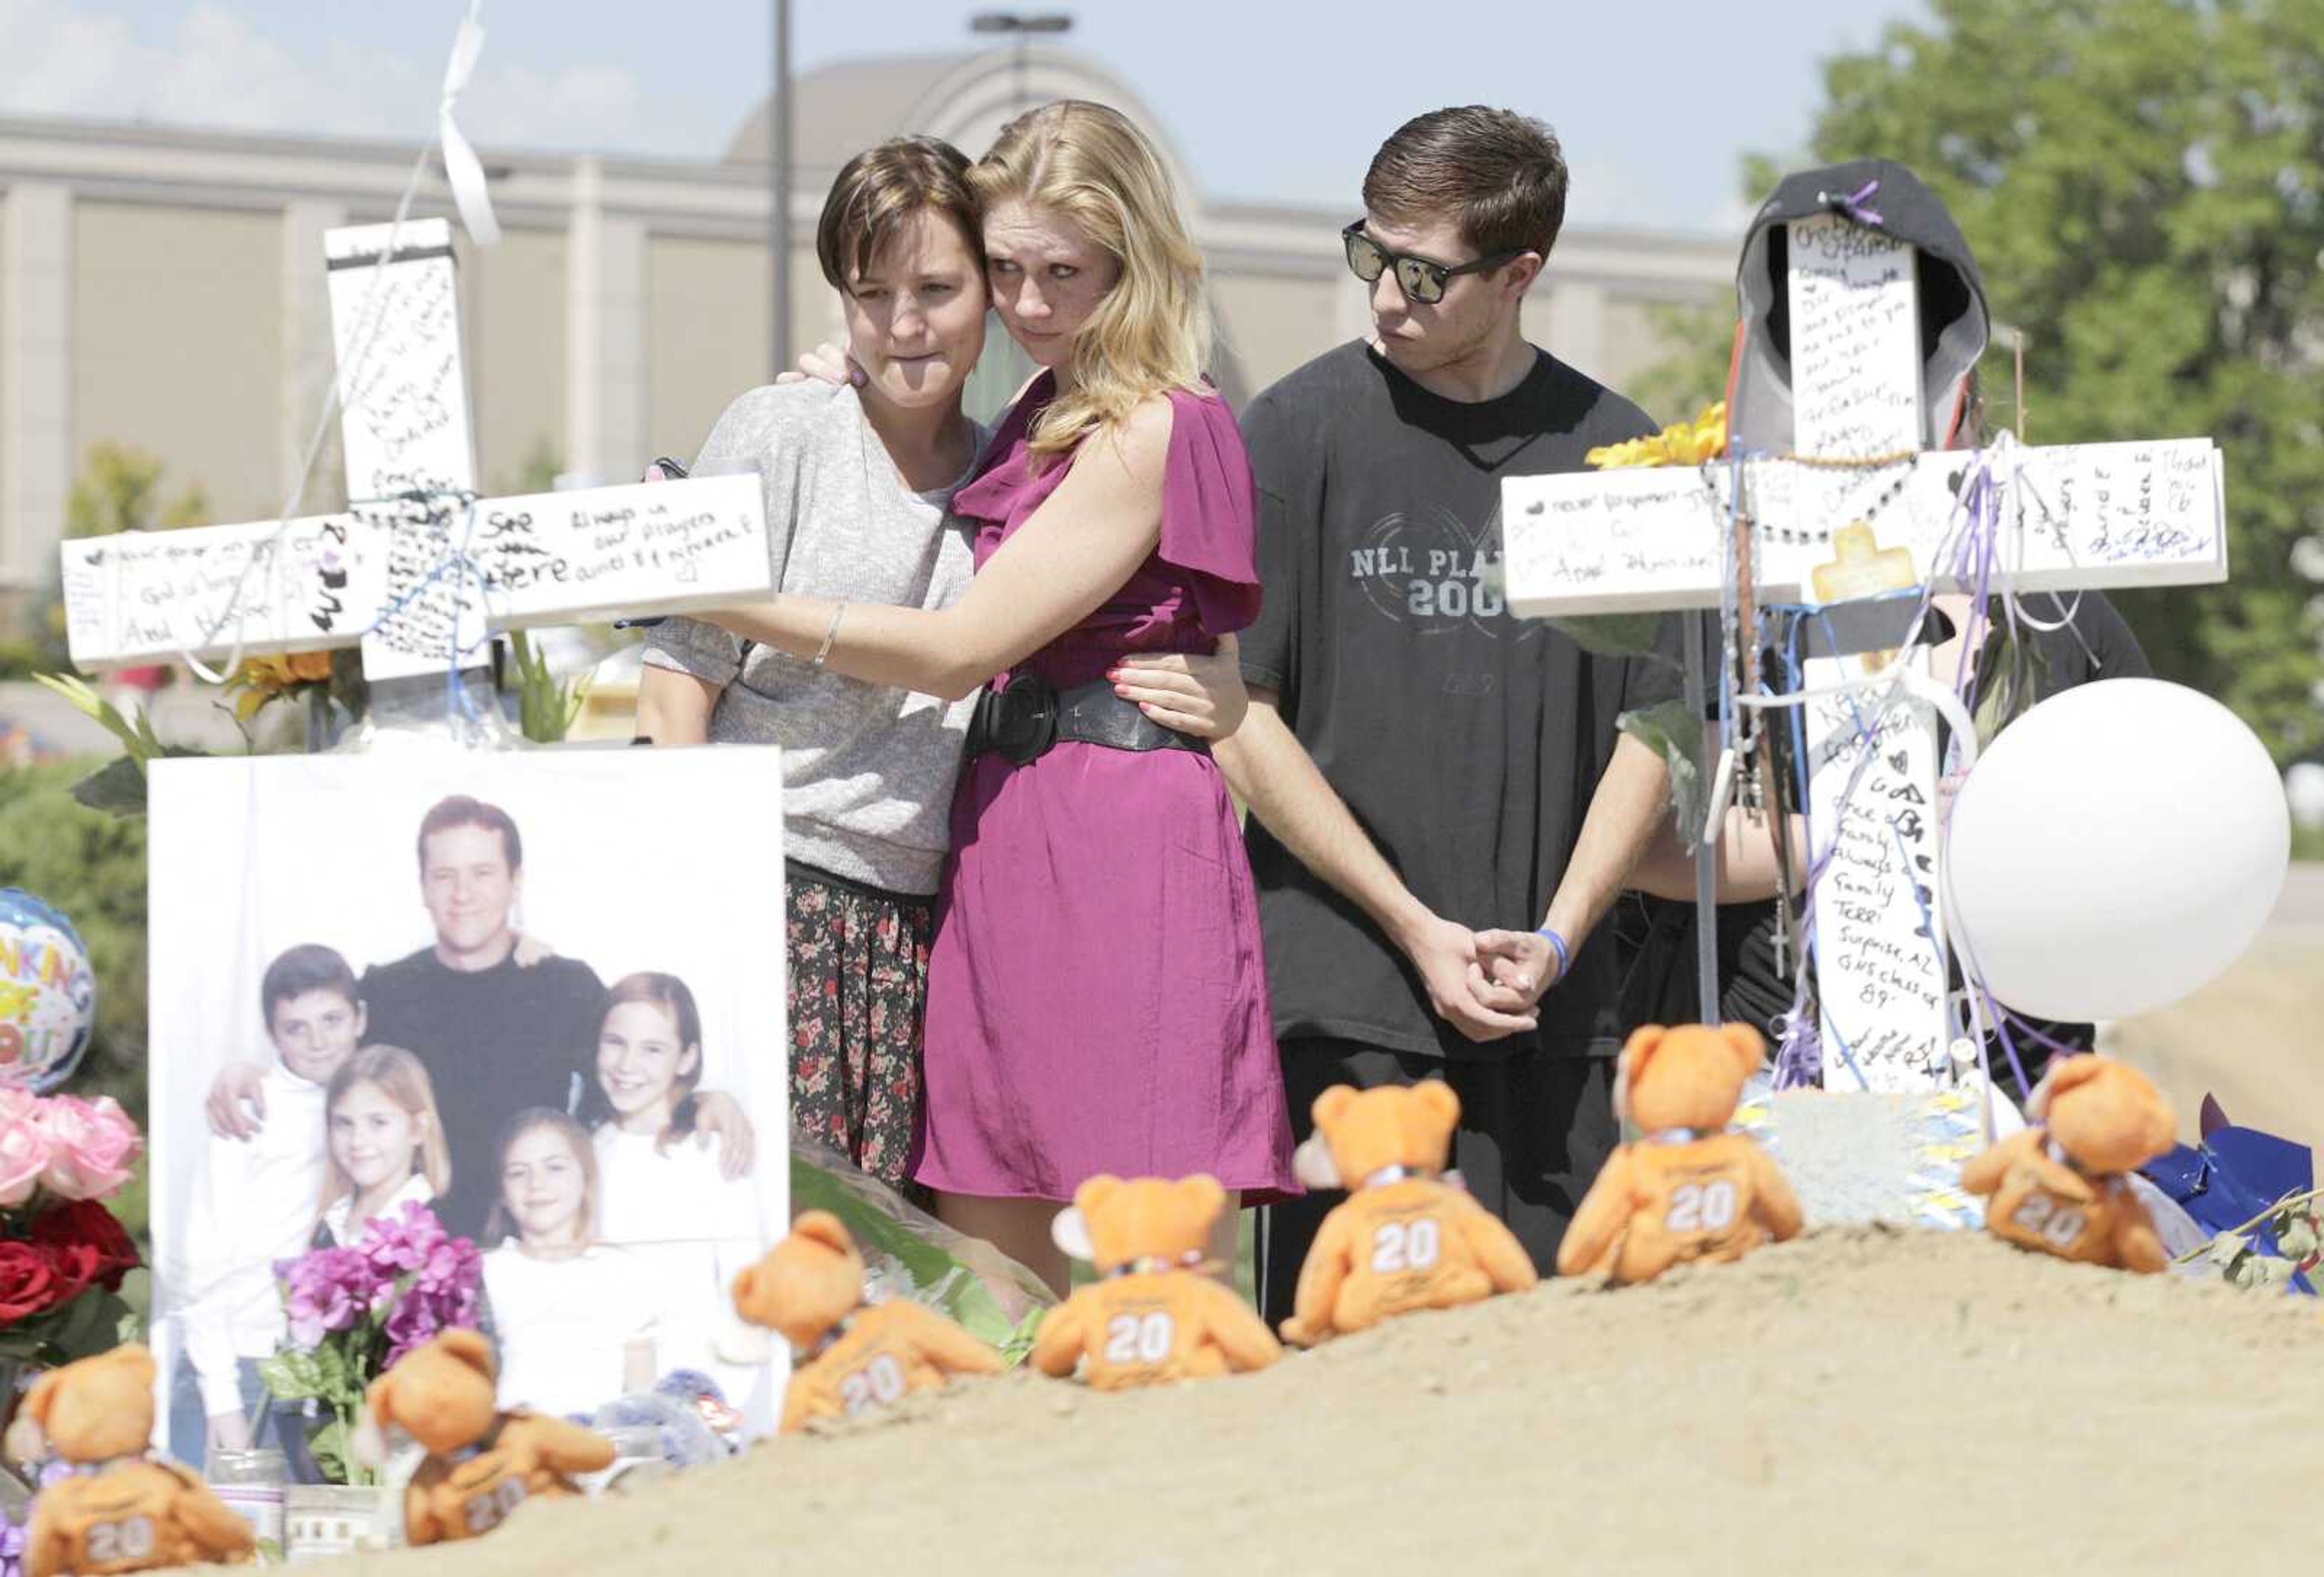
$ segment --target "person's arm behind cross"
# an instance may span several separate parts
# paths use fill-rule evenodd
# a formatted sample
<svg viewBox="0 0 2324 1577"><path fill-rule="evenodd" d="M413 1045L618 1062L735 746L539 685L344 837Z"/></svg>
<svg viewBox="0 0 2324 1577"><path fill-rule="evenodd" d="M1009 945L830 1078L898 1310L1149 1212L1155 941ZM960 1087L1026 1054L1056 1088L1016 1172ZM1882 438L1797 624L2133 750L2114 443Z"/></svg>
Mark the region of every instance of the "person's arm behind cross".
<svg viewBox="0 0 2324 1577"><path fill-rule="evenodd" d="M1414 895L1363 830L1280 715L1276 690L1252 685L1242 725L1213 750L1231 786L1273 835L1310 871L1355 904L1410 958L1422 978L1434 1011L1472 1041L1489 1041L1537 1026L1533 1002L1539 996L1488 978L1479 958L1476 936L1465 927L1437 916Z"/></svg>

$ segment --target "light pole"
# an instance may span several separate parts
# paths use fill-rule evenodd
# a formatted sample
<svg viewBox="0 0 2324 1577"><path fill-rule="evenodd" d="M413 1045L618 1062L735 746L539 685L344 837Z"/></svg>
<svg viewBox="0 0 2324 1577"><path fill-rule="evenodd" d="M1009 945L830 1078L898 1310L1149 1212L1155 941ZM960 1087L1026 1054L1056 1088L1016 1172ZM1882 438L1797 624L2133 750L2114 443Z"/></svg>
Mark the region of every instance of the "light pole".
<svg viewBox="0 0 2324 1577"><path fill-rule="evenodd" d="M1021 109L1027 101L1026 81L1029 37L1034 34L1062 34L1071 30L1074 21L1070 14L1059 13L1024 14L988 11L973 15L969 23L972 32L1015 35L1013 106Z"/></svg>
<svg viewBox="0 0 2324 1577"><path fill-rule="evenodd" d="M770 380L790 366L791 248L789 218L792 171L792 119L788 0L773 0L771 88L769 104L770 237L771 268L770 336Z"/></svg>

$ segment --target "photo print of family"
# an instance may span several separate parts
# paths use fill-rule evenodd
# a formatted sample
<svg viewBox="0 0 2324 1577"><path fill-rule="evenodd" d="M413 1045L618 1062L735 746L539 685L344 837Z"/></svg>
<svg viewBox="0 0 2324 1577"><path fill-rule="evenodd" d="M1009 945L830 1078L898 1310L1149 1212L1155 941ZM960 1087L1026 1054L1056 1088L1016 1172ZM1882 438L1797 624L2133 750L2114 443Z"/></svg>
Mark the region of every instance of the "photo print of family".
<svg viewBox="0 0 2324 1577"><path fill-rule="evenodd" d="M732 1313L731 1278L788 1227L788 1177L780 818L748 809L780 803L777 751L746 747L705 752L582 752L419 759L279 757L157 761L151 791L151 1078L157 1329L171 1451L194 1463L209 1449L289 1442L258 1368L295 1336L279 1264L417 1221L415 1204L482 1253L476 1321L497 1346L501 1404L578 1417L682 1370L709 1376L754 1434L772 1428L786 1369ZM708 804L736 807L718 817L677 811Z"/></svg>

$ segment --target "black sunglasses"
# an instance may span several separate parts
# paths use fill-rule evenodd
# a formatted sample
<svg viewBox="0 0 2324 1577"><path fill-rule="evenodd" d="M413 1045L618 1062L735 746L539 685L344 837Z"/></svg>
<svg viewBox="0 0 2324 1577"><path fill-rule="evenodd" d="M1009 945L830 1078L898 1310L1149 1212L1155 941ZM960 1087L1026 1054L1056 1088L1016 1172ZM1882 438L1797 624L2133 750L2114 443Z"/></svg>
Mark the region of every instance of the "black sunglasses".
<svg viewBox="0 0 2324 1577"><path fill-rule="evenodd" d="M1508 250L1458 264L1445 264L1418 256L1389 251L1364 231L1365 220L1360 219L1342 230L1348 266L1357 278L1368 283L1375 283L1392 264L1400 288L1410 300L1428 305L1442 300L1447 282L1453 277L1499 267L1525 254L1528 248Z"/></svg>

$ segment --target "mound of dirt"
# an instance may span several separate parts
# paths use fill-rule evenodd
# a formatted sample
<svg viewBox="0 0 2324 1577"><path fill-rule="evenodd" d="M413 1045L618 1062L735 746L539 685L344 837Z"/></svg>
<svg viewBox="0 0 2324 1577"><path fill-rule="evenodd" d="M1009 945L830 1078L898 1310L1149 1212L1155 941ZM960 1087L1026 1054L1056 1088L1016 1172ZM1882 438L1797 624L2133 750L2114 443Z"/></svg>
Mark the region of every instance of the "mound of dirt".
<svg viewBox="0 0 2324 1577"><path fill-rule="evenodd" d="M1368 1572L1883 1572L1984 1569L2185 1572L2216 1561L2253 1571L2291 1570L2315 1558L2324 1444L2324 1320L2315 1301L2072 1267L2015 1251L1979 1234L1860 1229L1819 1232L1747 1259L1610 1294L1571 1282L1347 1339L1256 1376L1108 1397L1023 1373L915 1401L889 1418L761 1446L742 1459L594 1503L530 1507L484 1542L366 1561L418 1573L1075 1570L1143 1573Z"/></svg>

